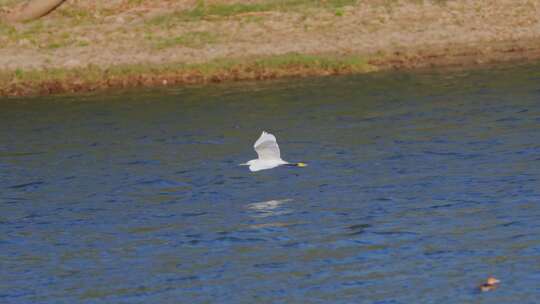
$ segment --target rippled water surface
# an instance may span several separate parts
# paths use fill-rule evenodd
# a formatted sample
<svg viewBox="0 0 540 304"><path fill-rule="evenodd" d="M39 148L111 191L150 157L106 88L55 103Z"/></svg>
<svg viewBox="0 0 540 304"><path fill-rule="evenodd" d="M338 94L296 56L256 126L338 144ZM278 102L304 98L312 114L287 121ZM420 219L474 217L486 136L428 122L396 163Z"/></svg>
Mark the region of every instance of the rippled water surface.
<svg viewBox="0 0 540 304"><path fill-rule="evenodd" d="M1 101L0 119L0 303L539 303L540 294L540 65L468 72L419 72L204 86L171 90L105 94L93 96L35 98ZM281 168L253 173L237 165L255 157L252 146L263 129L276 134L285 160L308 162L308 168ZM474 288L491 274L503 281L497 290L481 294Z"/></svg>

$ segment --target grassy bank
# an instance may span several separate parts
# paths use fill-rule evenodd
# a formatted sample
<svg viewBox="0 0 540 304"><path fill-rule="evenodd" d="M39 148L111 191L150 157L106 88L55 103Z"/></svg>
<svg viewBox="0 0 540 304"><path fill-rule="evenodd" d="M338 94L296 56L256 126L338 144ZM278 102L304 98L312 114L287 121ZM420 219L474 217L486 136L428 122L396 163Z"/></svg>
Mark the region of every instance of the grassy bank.
<svg viewBox="0 0 540 304"><path fill-rule="evenodd" d="M96 66L69 69L61 68L55 68L44 70L18 70L0 73L0 95L44 95L57 93L91 91L109 88L120 88L140 86L158 86L228 81L256 79L267 79L291 76L328 75L369 72L375 70L374 66L369 65L365 59L357 56L310 55L292 54L283 54L285 55L257 58L227 59L218 59L210 62L197 64L183 64L149 65L137 64L112 66L106 69Z"/></svg>
<svg viewBox="0 0 540 304"><path fill-rule="evenodd" d="M467 67L471 65L540 59L540 0L422 0L314 0L189 0L183 1L161 0L146 0L84 1L68 0L60 8L44 18L31 22L15 24L0 23L0 95L29 95L98 90L102 88L165 85L293 76L359 73L383 69L453 66ZM0 14L10 9L19 0L0 0Z"/></svg>

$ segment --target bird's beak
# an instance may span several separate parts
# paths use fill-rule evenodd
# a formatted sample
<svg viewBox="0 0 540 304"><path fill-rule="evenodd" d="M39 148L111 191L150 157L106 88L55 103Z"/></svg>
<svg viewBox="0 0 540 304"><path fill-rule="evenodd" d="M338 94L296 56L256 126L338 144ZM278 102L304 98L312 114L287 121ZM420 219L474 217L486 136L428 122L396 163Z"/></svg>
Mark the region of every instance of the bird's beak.
<svg viewBox="0 0 540 304"><path fill-rule="evenodd" d="M300 162L295 165L298 167L307 167L307 164L305 163Z"/></svg>

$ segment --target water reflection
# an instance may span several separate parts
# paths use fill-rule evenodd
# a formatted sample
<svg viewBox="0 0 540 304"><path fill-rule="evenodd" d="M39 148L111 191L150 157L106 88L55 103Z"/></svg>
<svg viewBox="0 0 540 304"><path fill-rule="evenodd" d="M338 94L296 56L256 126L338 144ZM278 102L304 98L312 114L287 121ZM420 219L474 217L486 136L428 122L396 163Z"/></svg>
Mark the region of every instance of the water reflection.
<svg viewBox="0 0 540 304"><path fill-rule="evenodd" d="M269 228L281 228L290 226L299 224L297 223L278 222L270 222L272 223L268 223L254 224L249 226L249 227L254 229Z"/></svg>
<svg viewBox="0 0 540 304"><path fill-rule="evenodd" d="M284 206L285 203L288 203L294 201L291 199L280 199L276 200L272 200L248 204L246 208L251 211L250 216L258 218L263 218L273 216L283 215L290 214L294 212L294 210L288 206Z"/></svg>

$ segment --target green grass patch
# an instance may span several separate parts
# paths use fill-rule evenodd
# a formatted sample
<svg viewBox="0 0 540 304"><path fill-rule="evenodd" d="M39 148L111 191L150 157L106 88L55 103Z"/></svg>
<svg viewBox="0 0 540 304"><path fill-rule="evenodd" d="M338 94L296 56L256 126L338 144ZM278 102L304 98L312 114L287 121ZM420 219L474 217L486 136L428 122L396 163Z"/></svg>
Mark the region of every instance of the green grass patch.
<svg viewBox="0 0 540 304"><path fill-rule="evenodd" d="M123 76L143 74L154 74L174 72L199 72L205 75L210 75L216 72L221 72L234 69L251 71L264 70L310 69L317 70L346 70L358 72L368 71L372 69L365 58L357 56L308 55L293 53L263 57L256 57L245 59L232 59L226 58L213 60L207 63L193 64L186 64L182 63L162 65L152 65L142 64L114 66L106 69L93 65L84 68L68 69L63 68L42 70L28 70L0 71L0 79L3 83L8 80L17 82L26 81L65 80L75 77L91 81L101 79L105 76Z"/></svg>
<svg viewBox="0 0 540 304"><path fill-rule="evenodd" d="M18 0L0 0L0 6L3 6L10 7L18 4L22 1Z"/></svg>
<svg viewBox="0 0 540 304"><path fill-rule="evenodd" d="M62 48L74 45L76 45L78 41L68 32L63 32L61 33L56 33L55 35L51 35L45 40L46 42L40 44L40 48L51 49L55 49Z"/></svg>
<svg viewBox="0 0 540 304"><path fill-rule="evenodd" d="M91 14L94 13L87 10L71 7L64 7L60 9L59 8L58 12L61 16L78 20L88 20L93 19L93 15Z"/></svg>
<svg viewBox="0 0 540 304"><path fill-rule="evenodd" d="M32 22L26 23L21 25L17 28L8 24L0 24L0 42L4 42L6 45L11 44L19 44L24 41L23 47L30 45L44 49L54 49L72 45L75 41L74 39L68 31L51 31L50 27L46 26L43 20L37 20Z"/></svg>
<svg viewBox="0 0 540 304"><path fill-rule="evenodd" d="M141 5L145 3L145 0L129 0L127 1L128 5L133 6L137 6Z"/></svg>
<svg viewBox="0 0 540 304"><path fill-rule="evenodd" d="M204 1L199 1L192 9L181 11L177 11L172 13L154 17L147 21L147 25L168 26L173 26L176 22L197 21L204 19L221 18L226 18L249 13L259 13L275 11L282 12L289 12L304 11L307 9L326 9L343 12L342 7L356 4L359 0L267 0L267 1L255 3L236 3L230 4L214 3L208 4Z"/></svg>
<svg viewBox="0 0 540 304"><path fill-rule="evenodd" d="M151 65L143 64L114 66L106 69L93 65L82 68L68 69L62 68L42 70L28 70L0 71L0 95L33 95L94 90L99 88L148 86L161 85L164 79L169 79L169 83L201 83L211 81L272 78L286 76L320 75L354 73L362 73L376 70L373 66L369 65L365 58L354 56L308 55L291 53L282 55L241 59L233 59L225 58L199 64L185 64L181 63L161 65Z"/></svg>
<svg viewBox="0 0 540 304"><path fill-rule="evenodd" d="M0 20L0 41L4 39L10 39L15 36L17 35L17 31L15 27L11 25Z"/></svg>
<svg viewBox="0 0 540 304"><path fill-rule="evenodd" d="M265 12L269 11L276 10L278 3L269 2L257 3L245 3L223 4L213 4L207 5L203 2L199 2L196 7L183 13L184 18L188 20L199 20L207 16L228 17L240 14L248 13Z"/></svg>
<svg viewBox="0 0 540 304"><path fill-rule="evenodd" d="M148 38L153 41L153 47L157 49L162 49L179 46L183 46L193 48L200 48L206 45L218 42L219 36L215 33L208 32L204 31L193 31L179 36L162 38L164 37L154 38Z"/></svg>
<svg viewBox="0 0 540 304"><path fill-rule="evenodd" d="M341 56L332 56L306 55L293 53L288 54L258 59L253 62L253 66L261 68L274 68L281 69L294 68L296 67L310 69L310 68L324 70L337 70L350 69L356 71L362 70L368 67L367 61L357 56L349 56L345 57Z"/></svg>

